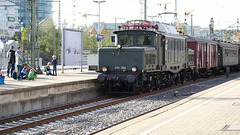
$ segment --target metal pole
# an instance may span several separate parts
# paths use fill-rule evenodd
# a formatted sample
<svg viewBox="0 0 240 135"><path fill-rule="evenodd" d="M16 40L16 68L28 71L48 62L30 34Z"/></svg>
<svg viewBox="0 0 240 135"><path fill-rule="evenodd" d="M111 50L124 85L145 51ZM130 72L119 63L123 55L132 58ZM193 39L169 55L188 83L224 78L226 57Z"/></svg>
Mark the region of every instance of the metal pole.
<svg viewBox="0 0 240 135"><path fill-rule="evenodd" d="M35 56L35 48L36 34L36 29L35 29L36 27L35 20L36 22L35 18L36 20L35 16L36 10L35 2L37 1L33 0L32 0L31 7L31 13L32 11L31 18L31 32L32 30L31 35L32 50L32 55L31 59L33 68L36 69Z"/></svg>
<svg viewBox="0 0 240 135"><path fill-rule="evenodd" d="M93 2L98 3L99 9L99 16L98 29L98 34L100 34L100 3L102 3L106 1L104 0L97 0L99 1L94 0ZM100 49L101 48L100 43L100 39L98 42L98 49Z"/></svg>
<svg viewBox="0 0 240 135"><path fill-rule="evenodd" d="M100 34L100 2L98 3L99 5L99 16L98 29L98 34ZM100 40L98 40L98 49L100 49Z"/></svg>
<svg viewBox="0 0 240 135"><path fill-rule="evenodd" d="M37 33L37 37L36 41L37 39L35 51L36 53L35 57L37 57L36 63L37 61L36 66L38 75L39 74L43 74L43 73L40 68L40 52L39 37L40 39L39 32L39 23L38 8L38 0L37 1L35 4L36 8L35 15L36 19L34 20L36 21L35 24Z"/></svg>
<svg viewBox="0 0 240 135"><path fill-rule="evenodd" d="M116 30L116 19L118 18L115 18L115 32Z"/></svg>
<svg viewBox="0 0 240 135"><path fill-rule="evenodd" d="M237 33L236 39L236 43L239 44L239 18L237 18L237 29L236 33Z"/></svg>
<svg viewBox="0 0 240 135"><path fill-rule="evenodd" d="M4 65L6 64L6 60L5 47L5 42L3 42L3 65L2 66L3 68L7 66ZM5 31L6 24L7 10L6 13L4 17L3 16L4 21L2 22L4 22L3 29L3 36L6 36ZM7 7L6 6L6 8L7 8Z"/></svg>
<svg viewBox="0 0 240 135"><path fill-rule="evenodd" d="M82 46L81 48L81 72L83 72L82 68L83 69L82 63L83 61L82 55L83 51L82 53ZM81 40L82 38L82 31L81 33ZM82 40L80 41L82 42ZM81 43L81 44L82 44L83 43Z"/></svg>
<svg viewBox="0 0 240 135"><path fill-rule="evenodd" d="M191 13L191 36L193 36L193 15Z"/></svg>
<svg viewBox="0 0 240 135"><path fill-rule="evenodd" d="M64 72L64 63L65 65L64 58L65 57L64 54L65 52L64 51L65 47L64 49L65 43L65 29L63 29L62 34L62 43L61 50L62 48L61 55L61 69L63 74Z"/></svg>
<svg viewBox="0 0 240 135"><path fill-rule="evenodd" d="M57 50L56 52L56 47L55 34L56 36L55 31L55 26L53 26L53 37L54 41L53 39L54 43L53 42L54 46L54 49L53 54L56 55Z"/></svg>
<svg viewBox="0 0 240 135"><path fill-rule="evenodd" d="M174 27L178 26L177 25L177 0L175 0L175 10L174 23Z"/></svg>
<svg viewBox="0 0 240 135"><path fill-rule="evenodd" d="M147 20L147 0L144 0L144 20Z"/></svg>
<svg viewBox="0 0 240 135"><path fill-rule="evenodd" d="M61 46L60 48L61 41L60 37L61 39L61 34L60 36L61 32L61 3L59 0L59 10L58 23L58 32L59 30L58 35L58 44L57 49L58 59L58 63L60 63L60 53L58 52L61 52Z"/></svg>

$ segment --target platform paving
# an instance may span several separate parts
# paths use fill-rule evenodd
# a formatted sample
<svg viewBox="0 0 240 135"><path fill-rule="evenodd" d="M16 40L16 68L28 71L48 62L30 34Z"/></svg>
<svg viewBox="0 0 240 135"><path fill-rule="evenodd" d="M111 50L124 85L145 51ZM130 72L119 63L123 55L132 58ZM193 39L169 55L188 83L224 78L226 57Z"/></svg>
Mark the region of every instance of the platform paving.
<svg viewBox="0 0 240 135"><path fill-rule="evenodd" d="M129 121L123 123L98 133L98 135L105 135L109 134L114 135L175 135L240 135L240 78L235 79L217 86L193 95L175 103Z"/></svg>
<svg viewBox="0 0 240 135"><path fill-rule="evenodd" d="M33 87L40 86L50 85L63 83L70 82L81 81L95 79L97 78L98 73L94 71L89 71L86 69L82 72L79 70L65 70L64 74L60 72L62 71L58 71L58 75L56 76L46 76L46 74L38 74L36 79L34 81L24 80L18 81L11 78L6 77L5 79L5 83L4 85L0 85L0 94L8 92L11 93L11 91L15 91L20 89L29 88Z"/></svg>

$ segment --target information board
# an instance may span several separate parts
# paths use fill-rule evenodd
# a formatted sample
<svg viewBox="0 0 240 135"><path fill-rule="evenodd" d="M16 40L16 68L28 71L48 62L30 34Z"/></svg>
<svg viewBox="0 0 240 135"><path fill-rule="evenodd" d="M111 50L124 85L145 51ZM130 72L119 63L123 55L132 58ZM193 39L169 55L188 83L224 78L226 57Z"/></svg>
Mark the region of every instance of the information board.
<svg viewBox="0 0 240 135"><path fill-rule="evenodd" d="M63 39L62 46L62 65L64 66L81 65L82 65L82 31L70 29L63 29L63 36L62 41Z"/></svg>

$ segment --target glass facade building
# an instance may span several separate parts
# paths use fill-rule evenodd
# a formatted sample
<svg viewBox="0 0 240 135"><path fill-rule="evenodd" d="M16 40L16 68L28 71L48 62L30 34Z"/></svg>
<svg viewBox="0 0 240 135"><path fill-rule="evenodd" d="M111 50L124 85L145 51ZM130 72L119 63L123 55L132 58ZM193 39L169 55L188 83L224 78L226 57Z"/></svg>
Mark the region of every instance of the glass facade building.
<svg viewBox="0 0 240 135"><path fill-rule="evenodd" d="M18 19L19 23L23 24L24 27L28 25L28 21L30 18L29 19L30 13L23 7L26 7L27 3L27 0L9 0L12 2L18 5L22 5L20 6L19 7L18 12L19 16ZM52 3L47 1L52 1L50 0L38 0L39 4L38 2L38 10L39 22L47 17L52 13Z"/></svg>

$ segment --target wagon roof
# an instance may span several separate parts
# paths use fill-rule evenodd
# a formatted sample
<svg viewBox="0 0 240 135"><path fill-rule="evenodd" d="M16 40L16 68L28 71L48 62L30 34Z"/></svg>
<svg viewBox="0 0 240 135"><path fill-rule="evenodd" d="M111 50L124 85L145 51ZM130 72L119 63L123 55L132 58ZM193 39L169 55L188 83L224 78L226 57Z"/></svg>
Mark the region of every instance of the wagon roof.
<svg viewBox="0 0 240 135"><path fill-rule="evenodd" d="M187 36L188 38L188 42L196 42L207 43L205 42L217 44L217 42L207 39L199 38L197 37Z"/></svg>
<svg viewBox="0 0 240 135"><path fill-rule="evenodd" d="M238 49L240 47L238 45L234 45L229 43L218 42L218 45L221 47L229 48L233 48Z"/></svg>

